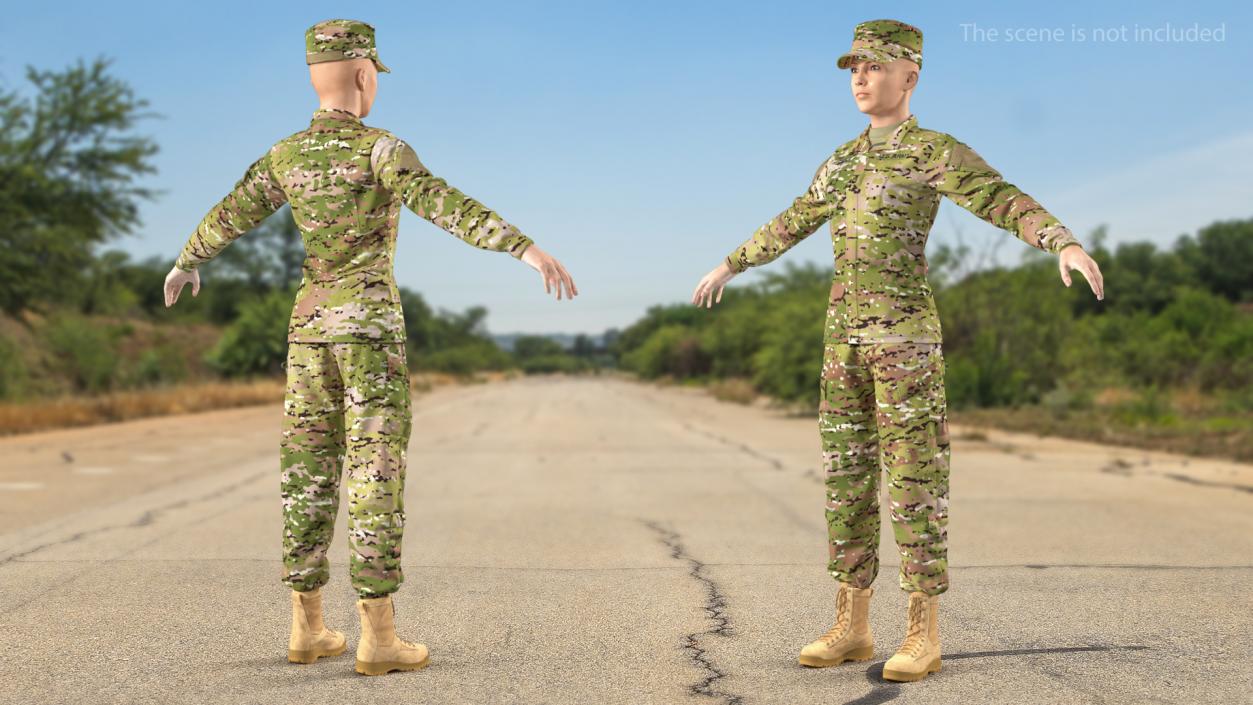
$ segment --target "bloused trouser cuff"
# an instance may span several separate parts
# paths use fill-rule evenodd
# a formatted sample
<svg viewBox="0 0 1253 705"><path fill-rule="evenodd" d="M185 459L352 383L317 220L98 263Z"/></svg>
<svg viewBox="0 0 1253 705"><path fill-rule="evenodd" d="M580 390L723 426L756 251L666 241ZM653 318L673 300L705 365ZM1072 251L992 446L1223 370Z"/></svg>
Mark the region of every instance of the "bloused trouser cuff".
<svg viewBox="0 0 1253 705"><path fill-rule="evenodd" d="M283 514L283 582L301 592L319 587L329 580L328 550L332 539L339 501L341 473L345 476L349 510L350 583L361 598L378 597L395 591L404 580L401 565L401 549L405 517L403 498L407 448L411 430L410 390L404 342L356 343L290 343L287 355L287 384L280 455Z"/></svg>
<svg viewBox="0 0 1253 705"><path fill-rule="evenodd" d="M939 343L877 343L855 344L829 342L825 345L819 411L819 423L826 488L826 516L829 529L829 571L834 578L860 588L869 587L878 574L880 467L886 470L890 503L889 514L901 560L900 587L907 592L920 591L934 596L948 589L947 552L948 487L950 455L942 349Z"/></svg>

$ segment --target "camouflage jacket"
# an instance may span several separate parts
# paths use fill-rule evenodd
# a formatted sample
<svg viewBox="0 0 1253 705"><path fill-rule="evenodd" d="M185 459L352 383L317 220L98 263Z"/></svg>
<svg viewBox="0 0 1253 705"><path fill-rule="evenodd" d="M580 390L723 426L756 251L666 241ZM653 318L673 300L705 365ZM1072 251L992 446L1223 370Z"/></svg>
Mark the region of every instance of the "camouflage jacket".
<svg viewBox="0 0 1253 705"><path fill-rule="evenodd" d="M942 342L941 328L927 274L924 249L943 195L984 220L1009 231L1032 246L1054 253L1079 241L1032 197L1008 183L966 144L945 133L917 127L917 118L911 114L878 149L870 149L869 126L856 138L839 147L819 168L809 189L728 256L727 265L735 272L770 262L830 220L835 266L824 336L826 342L868 343L885 342Z"/></svg>
<svg viewBox="0 0 1253 705"><path fill-rule="evenodd" d="M484 206L426 170L411 147L387 130L365 126L357 115L337 109L317 109L308 128L279 141L249 167L230 193L209 211L185 245L175 265L186 272L215 256L230 243L288 202L294 221L302 236L306 255L288 329L288 342L372 342L405 340L404 319L393 267L401 204L467 243L486 250L504 251L519 259L532 240Z"/></svg>

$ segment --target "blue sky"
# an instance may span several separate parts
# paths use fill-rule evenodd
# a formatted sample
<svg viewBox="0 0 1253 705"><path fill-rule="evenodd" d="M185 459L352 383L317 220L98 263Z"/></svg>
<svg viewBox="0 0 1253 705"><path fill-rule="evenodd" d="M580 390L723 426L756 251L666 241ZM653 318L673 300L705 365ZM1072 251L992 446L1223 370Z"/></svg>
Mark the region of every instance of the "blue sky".
<svg viewBox="0 0 1253 705"><path fill-rule="evenodd" d="M28 93L25 65L57 70L101 55L112 59L111 74L129 83L161 118L141 120L136 131L158 142L157 173L142 184L166 191L157 201L142 201L139 234L113 242L139 259L158 254L171 262L198 222L271 143L306 126L317 103L303 58L303 30L324 18L351 17L373 23L387 74L381 74L378 98L365 123L391 129L413 145L428 168L514 223L565 264L582 292L571 302L545 295L538 273L507 255L474 249L407 211L403 215L395 270L399 284L421 292L436 309L487 305L491 332L589 332L630 324L652 304L687 301L701 276L806 188L818 163L869 123L851 98L847 73L833 66L860 21L890 16L924 30L924 66L910 105L921 126L949 133L971 145L1009 180L1039 200L1084 240L1097 225L1109 226L1109 243L1150 240L1164 247L1211 221L1252 216L1248 165L1253 162L1250 9L1232 2L1040 3L1010 9L1002 2L972 2L941 8L914 2L632 2L335 3L118 3L60 2L9 10L6 47L0 52L0 86ZM958 239L1011 265L1032 248L945 200L932 231L929 249ZM766 268L782 269L786 261L831 264L830 239L825 227ZM1171 41L1164 34L1195 26L1222 33L1217 39ZM1030 29L1062 32L1061 41L1026 36ZM201 273L204 286L213 286L212 262ZM761 271L751 269L732 283L752 281ZM971 25L999 35L972 34Z"/></svg>

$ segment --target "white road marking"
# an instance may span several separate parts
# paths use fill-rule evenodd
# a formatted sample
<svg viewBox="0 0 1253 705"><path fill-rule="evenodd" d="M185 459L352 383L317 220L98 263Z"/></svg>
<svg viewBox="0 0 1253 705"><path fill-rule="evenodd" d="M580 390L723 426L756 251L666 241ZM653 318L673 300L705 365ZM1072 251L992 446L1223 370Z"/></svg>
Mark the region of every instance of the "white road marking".
<svg viewBox="0 0 1253 705"><path fill-rule="evenodd" d="M39 482L0 482L0 491L5 490L13 490L17 491L32 490L36 490L44 488L46 484Z"/></svg>
<svg viewBox="0 0 1253 705"><path fill-rule="evenodd" d="M93 466L74 467L73 472L78 474L89 475L106 475L111 474L115 471L111 467Z"/></svg>

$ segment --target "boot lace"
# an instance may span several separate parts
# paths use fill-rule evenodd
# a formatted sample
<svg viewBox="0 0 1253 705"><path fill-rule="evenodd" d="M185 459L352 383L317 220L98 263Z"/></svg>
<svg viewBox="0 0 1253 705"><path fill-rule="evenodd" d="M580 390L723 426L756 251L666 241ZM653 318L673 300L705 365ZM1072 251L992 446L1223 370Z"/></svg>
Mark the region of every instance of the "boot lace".
<svg viewBox="0 0 1253 705"><path fill-rule="evenodd" d="M820 638L830 646L841 639L849 627L851 620L851 609L849 603L849 596L847 590L841 588L837 594L837 617L836 624Z"/></svg>
<svg viewBox="0 0 1253 705"><path fill-rule="evenodd" d="M909 621L908 630L905 642L899 651L913 658L917 658L926 647L928 620L926 610L926 601L918 599L911 601L908 615Z"/></svg>

